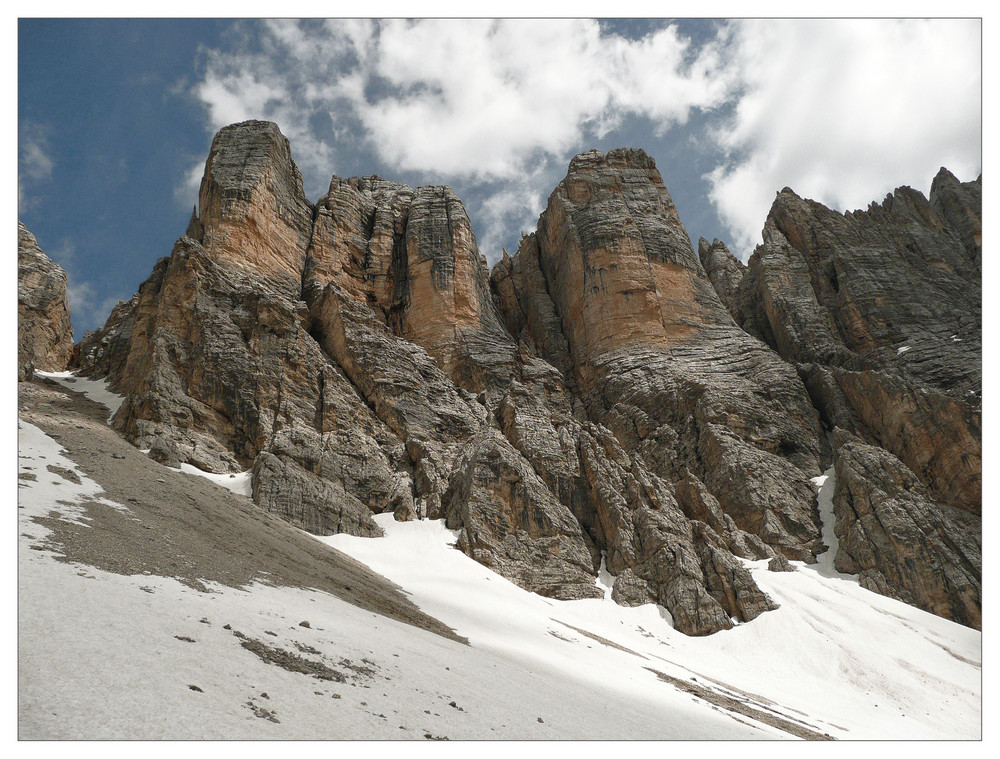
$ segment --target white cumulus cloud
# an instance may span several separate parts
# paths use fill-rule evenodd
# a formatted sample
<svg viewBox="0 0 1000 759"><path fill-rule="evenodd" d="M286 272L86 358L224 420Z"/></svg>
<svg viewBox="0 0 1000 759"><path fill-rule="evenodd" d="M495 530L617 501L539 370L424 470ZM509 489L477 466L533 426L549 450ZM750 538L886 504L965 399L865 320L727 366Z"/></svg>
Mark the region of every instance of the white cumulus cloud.
<svg viewBox="0 0 1000 759"><path fill-rule="evenodd" d="M393 21L384 23L369 55L366 76L387 85L385 94L370 97L359 91L353 103L377 150L385 160L408 170L433 170L447 174L492 179L519 176L539 153L562 158L579 147L586 133L602 134L625 113L655 118L661 128L686 120L691 110L720 103L726 94L726 77L717 76L718 61L712 53L689 60L693 45L669 25L637 41L603 33L594 20L539 20L467 21L431 20L417 22Z"/></svg>
<svg viewBox="0 0 1000 759"><path fill-rule="evenodd" d="M855 20L757 20L732 23L724 58L741 82L732 118L718 127L713 136L729 158L710 173L713 203L733 236L734 250L747 257L757 242L775 192L786 186L841 211L863 208L904 183L926 193L940 166L945 165L964 181L975 179L981 164L981 23L977 20Z"/></svg>
<svg viewBox="0 0 1000 759"><path fill-rule="evenodd" d="M388 165L404 170L486 181L515 177L533 167L540 156L567 159L587 134L600 135L627 113L655 119L660 129L686 120L692 109L715 106L724 99L728 83L712 50L699 53L674 25L656 29L639 41L604 33L596 20L331 20L324 22L270 21L255 27L240 50L205 50L205 74L193 91L207 108L212 128L254 117L276 121L295 146L297 159L310 185L319 184L310 173L335 171L337 158L362 143Z"/></svg>
<svg viewBox="0 0 1000 759"><path fill-rule="evenodd" d="M735 251L746 259L756 242L775 192L785 186L841 210L863 207L903 183L925 191L938 168L945 164L962 180L973 179L981 166L981 22L977 20L765 19L686 27L656 22L639 38L611 34L595 20L284 20L241 24L241 44L203 51L204 73L193 92L205 106L212 130L250 117L275 121L290 140L311 198L325 191L331 173L383 170L461 185L485 252L495 259L498 245L532 222L568 159L617 129L633 145L639 129L660 139L698 114L698 132L682 138L701 154L698 173L708 170L710 199ZM697 27L697 40L680 31ZM190 173L196 182L203 163Z"/></svg>

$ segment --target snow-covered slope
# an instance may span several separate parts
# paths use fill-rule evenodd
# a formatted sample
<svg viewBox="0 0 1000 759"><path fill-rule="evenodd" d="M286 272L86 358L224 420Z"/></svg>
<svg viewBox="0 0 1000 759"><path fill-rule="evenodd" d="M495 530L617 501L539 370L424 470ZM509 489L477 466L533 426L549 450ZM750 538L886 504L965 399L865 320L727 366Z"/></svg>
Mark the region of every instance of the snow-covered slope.
<svg viewBox="0 0 1000 759"><path fill-rule="evenodd" d="M19 514L19 732L21 738L428 738L752 738L783 734L777 730L746 726L663 683L662 701L636 701L616 684L603 688L538 665L530 655L522 663L479 646L471 647L361 609L321 592L259 584L240 590L215 585L205 594L170 578L147 575L123 576L61 561L45 544L47 519L68 519L87 525L83 502L100 491L40 429L21 421L19 463L23 475ZM298 673L295 658L317 665ZM458 555L442 544L440 553Z"/></svg>
<svg viewBox="0 0 1000 759"><path fill-rule="evenodd" d="M456 538L441 522L395 523L390 514L375 517L386 533L385 539L364 539L341 535L322 538L405 588L419 607L454 628L474 646L521 664L529 663L552 678L569 679L630 694L635 703L650 703L667 710L672 704L654 670L742 700L756 708L765 708L837 738L975 738L980 736L981 633L862 589L852 577L794 562L795 573L768 572L765 562L748 562L757 581L782 607L729 631L696 639L673 631L656 605L624 609L610 600L558 601L527 593L450 547ZM822 489L833 488L832 477Z"/></svg>
<svg viewBox="0 0 1000 759"><path fill-rule="evenodd" d="M236 589L210 582L206 593L172 578L148 574L124 575L64 561L46 537L56 523L67 519L89 530L88 503L101 500L126 518L139 519L127 504L111 504L57 441L23 420L19 425L19 733L21 738L556 738L733 739L831 736L837 738L979 738L981 726L981 633L861 589L852 577L837 574L829 561L779 574L750 563L756 581L782 608L707 639L676 634L663 611L652 605L629 609L606 600L556 601L525 592L451 547L457 537L437 521L396 523L389 514L376 517L387 535L376 540L339 536L319 539L360 561L402 587L417 606L467 638L469 646L377 614L315 589L259 584ZM829 472L819 495L825 538L832 524L829 497L835 482ZM244 482L228 477L221 483L238 493ZM101 387L69 385L100 398Z"/></svg>

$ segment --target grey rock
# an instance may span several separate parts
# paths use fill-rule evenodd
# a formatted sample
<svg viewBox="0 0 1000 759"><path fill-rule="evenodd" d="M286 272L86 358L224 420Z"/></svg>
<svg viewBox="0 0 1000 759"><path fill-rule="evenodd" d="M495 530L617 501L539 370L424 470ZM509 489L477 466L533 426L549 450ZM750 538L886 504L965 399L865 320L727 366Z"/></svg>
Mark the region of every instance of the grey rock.
<svg viewBox="0 0 1000 759"><path fill-rule="evenodd" d="M948 226L957 231L971 259L981 272L982 238L982 179L981 175L973 182L960 183L950 171L942 167L932 182L929 198L931 207L947 221Z"/></svg>
<svg viewBox="0 0 1000 759"><path fill-rule="evenodd" d="M69 364L73 349L73 332L70 320L67 277L65 271L42 252L30 231L19 220L18 225L18 381L30 379L34 370L53 371L64 371Z"/></svg>
<svg viewBox="0 0 1000 759"><path fill-rule="evenodd" d="M943 503L978 513L981 499L981 274L979 232L981 180L961 185L945 170L935 179L931 201L906 186L864 211L839 214L785 189L777 196L764 228L764 243L756 250L732 300L731 311L742 327L766 340L785 359L798 365L825 422L848 430L889 450L911 468Z"/></svg>
<svg viewBox="0 0 1000 759"><path fill-rule="evenodd" d="M596 598L604 594L596 585L597 556L586 543L579 523L565 506L559 503L525 460L496 429L486 429L469 442L456 465L445 503L448 527L460 530L459 546L473 558L527 589L542 595L563 599Z"/></svg>
<svg viewBox="0 0 1000 759"><path fill-rule="evenodd" d="M576 157L539 220L538 232L523 239L517 255L498 264L493 273L495 299L510 330L555 367L566 367L569 376L564 384L581 398L586 417L611 430L628 451L638 454L649 471L674 483L689 470L699 476L740 530L756 535L790 556L810 561L821 545L809 477L820 474L822 429L796 371L734 324L692 247L652 160L641 151L617 150L605 155L595 151Z"/></svg>
<svg viewBox="0 0 1000 759"><path fill-rule="evenodd" d="M252 476L253 498L258 505L313 534L326 535L341 533L371 537L382 536L382 531L372 519L370 510L342 486L313 476L292 462L285 461L267 452L263 452L255 459Z"/></svg>
<svg viewBox="0 0 1000 759"><path fill-rule="evenodd" d="M310 532L379 535L373 513L392 513L396 520L446 518L463 552L526 589L555 598L601 597L595 578L602 556L615 579L611 597L622 604L659 603L687 635L712 634L776 608L740 561L768 559L773 571L788 571L788 558L811 562L823 549L812 478L835 458L823 426L839 426L903 456L919 478L952 479L967 501L979 477L974 464L947 451L979 422L962 393L979 381L968 365L947 371L927 340L897 356L892 342L863 349L843 335L857 317L832 282L872 313L882 307L865 286L848 287L874 261L869 253L835 256L842 278L822 280L827 253L803 255L800 229L823 215L785 192L765 231L765 245L746 268L717 241L695 252L652 160L639 150L593 151L575 158L531 235L489 272L462 204L448 187L410 187L376 177L334 178L315 208L306 199L286 140L271 123L247 122L222 130L213 143L196 211L183 236L131 301L118 304L104 328L86 336L76 352L79 365L126 396L114 426L165 464L188 462L212 472L251 469L255 502ZM944 233L940 262L958 278L979 276L970 235L976 192L941 176L931 205L906 197L866 214L864 238L888 243L893 234L870 232L868 225L902 219L920 253ZM894 547L861 571L863 583L917 603L918 594L895 575L904 552ZM976 515L950 509L947 530L965 557L975 555ZM965 598L957 580L942 594Z"/></svg>
<svg viewBox="0 0 1000 759"><path fill-rule="evenodd" d="M746 272L746 266L732 255L724 243L716 238L711 243L700 237L698 247L699 258L712 285L722 302L731 311L735 293Z"/></svg>
<svg viewBox="0 0 1000 759"><path fill-rule="evenodd" d="M769 561L767 567L769 571L776 572L792 572L796 569L783 556L777 555Z"/></svg>
<svg viewBox="0 0 1000 759"><path fill-rule="evenodd" d="M860 575L861 584L870 590L897 598L931 612L979 629L982 623L981 578L982 561L978 519L968 513L935 503L920 479L897 458L883 449L865 444L845 431L835 432L836 484L834 495L835 529L840 544L835 561L838 571Z"/></svg>

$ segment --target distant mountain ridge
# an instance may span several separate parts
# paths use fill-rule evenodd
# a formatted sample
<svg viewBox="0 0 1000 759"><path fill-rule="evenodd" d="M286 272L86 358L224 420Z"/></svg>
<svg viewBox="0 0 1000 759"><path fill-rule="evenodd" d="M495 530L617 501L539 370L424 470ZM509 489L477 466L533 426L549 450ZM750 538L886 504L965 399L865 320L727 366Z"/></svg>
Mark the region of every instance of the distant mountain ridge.
<svg viewBox="0 0 1000 759"><path fill-rule="evenodd" d="M557 598L597 597L594 578L602 562L615 578L612 597L623 605L660 604L679 631L708 635L775 608L740 560L769 559L776 572L825 552L813 478L830 471L836 478L837 568L858 575L864 586L973 627L981 626L981 179L963 184L942 169L928 199L906 187L864 212L841 215L786 190L779 193L764 225L764 241L744 267L717 241L693 249L653 160L640 150L590 151L574 158L531 234L489 271L462 203L448 187L408 187L376 177L332 179L328 193L314 206L306 199L288 142L273 123L244 121L216 134L188 231L135 294L77 346L76 367L126 396L113 427L161 463L217 472L251 470L254 502L315 534L380 535L371 514L392 511L397 519L442 518L459 534L458 549L526 589Z"/></svg>

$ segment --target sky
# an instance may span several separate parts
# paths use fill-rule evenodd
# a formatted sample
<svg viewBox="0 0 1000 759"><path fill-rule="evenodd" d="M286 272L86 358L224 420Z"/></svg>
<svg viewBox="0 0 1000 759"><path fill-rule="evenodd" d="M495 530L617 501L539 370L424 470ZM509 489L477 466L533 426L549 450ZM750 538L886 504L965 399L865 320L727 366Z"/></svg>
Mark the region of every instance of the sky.
<svg viewBox="0 0 1000 759"><path fill-rule="evenodd" d="M744 261L753 252L775 193L786 187L842 211L866 207L903 184L927 193L933 176L944 165L965 182L982 172L982 22L977 19L620 20L562 19L229 20L21 19L17 22L18 146L17 212L47 254L68 270L75 337L102 324L116 301L129 298L186 228L213 134L226 124L253 118L275 121L289 140L311 202L323 196L331 177L376 174L412 185L448 184L465 203L483 253L492 264L534 226L573 155L592 148L641 147L654 158L692 240L720 238Z"/></svg>

